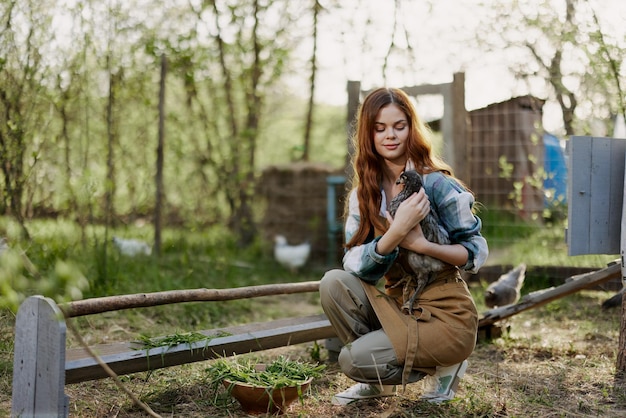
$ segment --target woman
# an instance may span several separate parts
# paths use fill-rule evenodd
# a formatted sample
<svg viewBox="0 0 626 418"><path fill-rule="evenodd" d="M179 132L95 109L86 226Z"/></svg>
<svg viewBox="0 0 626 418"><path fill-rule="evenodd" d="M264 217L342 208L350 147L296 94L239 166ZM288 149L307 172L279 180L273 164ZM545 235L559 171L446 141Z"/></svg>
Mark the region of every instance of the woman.
<svg viewBox="0 0 626 418"><path fill-rule="evenodd" d="M395 395L397 386L424 379L423 398L435 403L452 399L467 366L467 358L474 349L478 322L476 308L467 286L460 276L460 269L475 273L484 263L488 254L487 243L480 233L482 221L473 214L474 197L452 174L451 168L434 155L428 137L429 131L419 118L409 98L401 89L380 88L367 95L359 110L355 140L354 174L345 223L346 252L343 259L343 269L328 270L320 284L321 305L344 345L339 355L338 362L343 372L358 383L333 397L332 403L342 405L361 399ZM446 263L444 271L433 273L434 279L417 298L411 315L402 314L400 308L414 288L406 258L407 250L434 257ZM396 181L404 170L415 170L423 176L424 187L400 204L393 219L387 210L388 204L402 189ZM441 245L426 240L419 223L431 210L435 212L443 229L448 234L451 244ZM374 285L384 276L385 294L381 293Z"/></svg>

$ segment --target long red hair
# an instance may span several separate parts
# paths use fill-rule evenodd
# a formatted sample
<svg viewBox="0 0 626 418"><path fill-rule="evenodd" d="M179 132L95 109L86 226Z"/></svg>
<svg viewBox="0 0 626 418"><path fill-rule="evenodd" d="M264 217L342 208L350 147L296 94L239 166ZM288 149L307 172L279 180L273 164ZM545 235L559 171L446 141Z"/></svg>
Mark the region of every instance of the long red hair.
<svg viewBox="0 0 626 418"><path fill-rule="evenodd" d="M375 122L380 109L391 104L398 106L406 116L409 127L409 135L407 143L407 157L414 163L416 171L423 174L435 171L441 171L452 176L452 168L434 154L430 140L430 130L419 118L415 108L408 95L404 91L394 88L378 88L369 94L361 104L357 117L355 134L352 139L354 147L352 189L356 188L359 203L360 219L359 228L346 245L347 249L362 244L373 230L386 231L388 227L383 219L379 215L382 200L381 191L383 158L376 152L373 138Z"/></svg>

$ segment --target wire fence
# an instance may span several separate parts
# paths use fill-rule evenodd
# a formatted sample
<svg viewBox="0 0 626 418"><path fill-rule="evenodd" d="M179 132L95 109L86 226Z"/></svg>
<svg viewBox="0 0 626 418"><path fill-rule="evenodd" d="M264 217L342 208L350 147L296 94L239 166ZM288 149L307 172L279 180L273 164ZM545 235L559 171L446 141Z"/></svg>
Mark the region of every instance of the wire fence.
<svg viewBox="0 0 626 418"><path fill-rule="evenodd" d="M530 96L524 96L469 112L469 126L467 138L467 149L469 179L464 179L475 194L480 207L480 215L483 220L483 231L490 239L490 246L495 249L508 246L525 237L535 229L542 229L556 221L562 221L566 215L566 190L567 180L566 155L558 138L542 130L541 123L543 101Z"/></svg>

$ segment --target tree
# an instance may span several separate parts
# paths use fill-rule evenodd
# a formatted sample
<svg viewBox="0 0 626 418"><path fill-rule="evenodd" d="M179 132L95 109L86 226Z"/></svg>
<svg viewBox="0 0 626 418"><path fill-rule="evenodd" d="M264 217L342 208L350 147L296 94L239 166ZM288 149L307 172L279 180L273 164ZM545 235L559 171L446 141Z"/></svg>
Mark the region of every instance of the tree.
<svg viewBox="0 0 626 418"><path fill-rule="evenodd" d="M90 222L118 226L152 214L157 204L169 221L205 224L228 223L243 245L253 242L257 212L254 200L259 142L264 130L268 96L281 97L283 85L277 83L291 64L291 53L308 29L294 24L307 6L286 0L221 0L202 2L174 1L157 9L140 2L115 1L102 3L93 0L59 5L52 16L67 19L51 26L43 17L53 2L31 2L9 2L3 15L5 30L1 35L5 61L1 62L3 74L0 89L5 95L7 122L1 127L18 126L24 129L3 130L2 161L0 214L17 212L24 221L40 204L55 210L54 214L71 216L85 226ZM155 189L155 161L146 149L158 146L158 61L162 55L168 56L168 104L161 133L168 136L168 148L163 150L163 185L174 178L178 185L170 188L160 204ZM43 24L28 25L34 36L11 36L15 15L36 16ZM24 68L31 70L28 77L19 77ZM30 83L24 88L10 80Z"/></svg>
<svg viewBox="0 0 626 418"><path fill-rule="evenodd" d="M307 161L309 160L310 141L313 121L314 100L317 66L317 53L318 31L318 17L320 12L323 8L319 1L320 0L313 0L313 31L312 35L313 41L313 46L310 60L311 74L309 80L309 85L310 89L309 94L309 101L307 110L303 149L302 160Z"/></svg>
<svg viewBox="0 0 626 418"><path fill-rule="evenodd" d="M2 212L11 214L19 223L25 236L29 236L25 223L24 201L28 177L40 158L38 151L41 144L29 143L37 126L44 125L44 112L42 107L46 100L44 87L48 74L48 66L43 58L45 54L45 44L49 41L48 32L51 21L48 12L52 6L50 2L19 1L14 0L1 3L2 13L0 35L0 99L0 163L4 184L4 188L0 202ZM30 146L31 153L26 153Z"/></svg>
<svg viewBox="0 0 626 418"><path fill-rule="evenodd" d="M225 202L228 209L228 224L242 246L252 243L256 234L253 205L255 179L257 143L261 127L266 96L283 72L292 39L287 32L293 21L294 7L288 1L212 1L193 9L199 26L194 26L189 33L179 37L176 45L171 43L172 74L177 71L185 87L187 107L195 111L197 116L195 120L203 126L200 134L194 131L193 136L204 136L204 149L199 148L194 160L202 174L207 197L212 196L212 202ZM198 27L211 35L206 38L200 36Z"/></svg>
<svg viewBox="0 0 626 418"><path fill-rule="evenodd" d="M156 156L156 171L155 186L156 192L154 218L154 251L156 255L160 255L161 251L162 213L162 209L164 197L163 171L164 159L164 145L165 95L165 89L167 69L167 60L165 55L161 55L161 67L159 89L159 118L158 141Z"/></svg>
<svg viewBox="0 0 626 418"><path fill-rule="evenodd" d="M543 91L560 105L565 135L581 134L589 131L582 121L593 116L604 119L615 113L619 106L615 99L619 84L615 84L619 79L615 71L615 65L623 60L623 52L612 46L612 54L606 54L611 44L616 45L617 40L598 35L602 33L599 21L590 3L582 0L541 0L531 3L514 0L505 3L490 4L491 13L485 9L485 22L487 28L477 34L479 43L491 51L504 51L509 59L511 69L517 78L528 84L528 89L538 91L536 95L543 96L542 90L536 88L538 82L543 83ZM596 97L605 98L599 104Z"/></svg>

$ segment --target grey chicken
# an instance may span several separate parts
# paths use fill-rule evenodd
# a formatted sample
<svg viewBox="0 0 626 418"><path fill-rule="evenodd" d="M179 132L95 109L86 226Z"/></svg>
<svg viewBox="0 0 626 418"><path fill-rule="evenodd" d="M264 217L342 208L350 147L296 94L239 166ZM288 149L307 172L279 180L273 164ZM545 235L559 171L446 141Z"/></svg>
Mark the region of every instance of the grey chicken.
<svg viewBox="0 0 626 418"><path fill-rule="evenodd" d="M512 270L500 276L499 279L489 285L485 291L485 305L490 308L509 305L516 303L520 298L520 292L524 282L525 278L526 265L522 263Z"/></svg>
<svg viewBox="0 0 626 418"><path fill-rule="evenodd" d="M444 269L448 265L441 260L425 255L417 253L401 248L400 251L406 253L407 261L412 270L393 287L403 286L403 298L404 302L402 308L406 312L411 314L414 308L415 301L422 292L425 287L433 280L438 272ZM419 191L423 186L423 181L421 175L414 170L402 172L395 184L404 184L403 189L393 198L389 204L389 212L393 218L401 202L405 200L414 193ZM440 244L450 244L448 233L440 226L435 212L432 209L429 213L420 223L425 238L429 241Z"/></svg>
<svg viewBox="0 0 626 418"><path fill-rule="evenodd" d="M626 287L623 287L620 291L610 298L603 301L602 305L602 309L608 309L618 307L622 305L622 298L623 294L626 290Z"/></svg>

